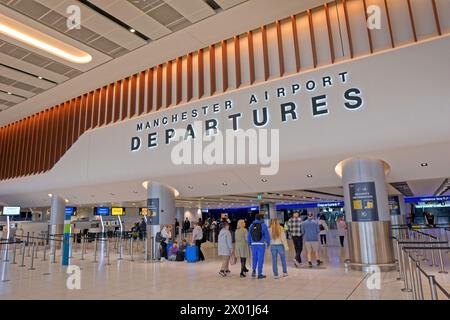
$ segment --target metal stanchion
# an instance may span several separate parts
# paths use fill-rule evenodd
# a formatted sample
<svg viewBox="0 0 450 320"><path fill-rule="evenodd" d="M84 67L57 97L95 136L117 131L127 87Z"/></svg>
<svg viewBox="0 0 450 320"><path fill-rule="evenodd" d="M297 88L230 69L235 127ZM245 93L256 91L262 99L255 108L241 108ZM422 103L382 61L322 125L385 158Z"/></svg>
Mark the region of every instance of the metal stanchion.
<svg viewBox="0 0 450 320"><path fill-rule="evenodd" d="M421 278L420 265L418 261L416 261L415 266L416 276L417 288L418 294L418 298L419 300L423 300L424 299L423 294L423 289L422 282Z"/></svg>
<svg viewBox="0 0 450 320"><path fill-rule="evenodd" d="M52 242L53 240L52 252L53 250L52 255L52 259L51 263L56 263L56 240L53 239Z"/></svg>
<svg viewBox="0 0 450 320"><path fill-rule="evenodd" d="M429 285L430 286L431 298L433 300L438 300L437 290L436 289L436 285L435 276L433 275L428 275Z"/></svg>
<svg viewBox="0 0 450 320"><path fill-rule="evenodd" d="M123 242L122 235L121 235L119 240L118 247L118 253L119 255L118 260L123 260L122 253Z"/></svg>
<svg viewBox="0 0 450 320"><path fill-rule="evenodd" d="M36 258L37 260L38 257L39 243L38 241L35 252L34 253L34 258Z"/></svg>
<svg viewBox="0 0 450 320"><path fill-rule="evenodd" d="M401 291L406 292L411 292L412 290L410 285L410 281L409 272L410 267L408 263L407 264L408 260L406 257L406 252L402 248L401 253L401 258L403 261L403 272L404 288L401 289Z"/></svg>
<svg viewBox="0 0 450 320"><path fill-rule="evenodd" d="M107 264L108 266L111 265L110 260L110 238L107 238L106 245L107 243Z"/></svg>
<svg viewBox="0 0 450 320"><path fill-rule="evenodd" d="M30 236L28 231L27 234L26 243L27 247L29 243L29 238Z"/></svg>
<svg viewBox="0 0 450 320"><path fill-rule="evenodd" d="M439 273L443 274L447 274L448 273L445 269L445 268L442 255L442 250L438 250L439 255L440 267Z"/></svg>
<svg viewBox="0 0 450 320"><path fill-rule="evenodd" d="M133 252L133 237L131 237L130 240L130 251L131 261L134 261Z"/></svg>
<svg viewBox="0 0 450 320"><path fill-rule="evenodd" d="M27 242L28 249L27 252L27 257L30 257L31 252L31 248L30 243L28 239L29 239L28 235L30 234L28 232L27 234L27 239L28 237ZM34 231L32 234L32 240L34 237ZM34 240L33 241L34 243Z"/></svg>
<svg viewBox="0 0 450 320"><path fill-rule="evenodd" d="M45 240L44 242L44 246L43 257L42 261L46 261L47 244Z"/></svg>
<svg viewBox="0 0 450 320"><path fill-rule="evenodd" d="M4 262L9 262L9 245L10 244L6 243L5 248L5 257ZM1 254L1 249L0 252Z"/></svg>
<svg viewBox="0 0 450 320"><path fill-rule="evenodd" d="M25 257L25 242L22 242L22 252L21 265L18 267L25 267L24 261Z"/></svg>
<svg viewBox="0 0 450 320"><path fill-rule="evenodd" d="M144 261L147 262L148 262L148 248L147 237L145 237L144 240L145 241L144 244Z"/></svg>
<svg viewBox="0 0 450 320"><path fill-rule="evenodd" d="M431 242L431 246L433 249L431 251L431 262L430 266L437 266L437 263L435 261L435 252L434 247L435 247L432 240L433 240L430 236L429 239L430 244ZM439 241L439 238L437 238L437 241Z"/></svg>
<svg viewBox="0 0 450 320"><path fill-rule="evenodd" d="M84 260L85 246L85 242L86 238L82 236L81 239L81 243L82 241L81 246L82 244L81 251L81 260Z"/></svg>
<svg viewBox="0 0 450 320"><path fill-rule="evenodd" d="M417 297L417 287L415 273L415 265L412 260L412 258L409 254L407 258L408 260L409 270L411 282L412 284L411 289L412 287L413 298L414 300L418 300Z"/></svg>
<svg viewBox="0 0 450 320"><path fill-rule="evenodd" d="M398 276L397 280L403 280L404 278L404 271L403 260L401 257L400 245L398 240L396 241L397 255L399 270L399 278Z"/></svg>
<svg viewBox="0 0 450 320"><path fill-rule="evenodd" d="M15 241L13 248L13 259L11 263L12 264L16 264L16 244L17 244Z"/></svg>
<svg viewBox="0 0 450 320"><path fill-rule="evenodd" d="M2 260L2 256L3 244L4 243L0 242L0 262ZM0 240L2 240L1 238Z"/></svg>
<svg viewBox="0 0 450 320"><path fill-rule="evenodd" d="M30 268L27 270L35 270L34 265L34 260L35 248L36 246L34 240L33 242L33 246L32 244L33 250L32 248L31 264Z"/></svg>
<svg viewBox="0 0 450 320"><path fill-rule="evenodd" d="M94 259L93 263L97 263L97 248L98 246L97 241L98 237L96 235L95 242L94 255Z"/></svg>

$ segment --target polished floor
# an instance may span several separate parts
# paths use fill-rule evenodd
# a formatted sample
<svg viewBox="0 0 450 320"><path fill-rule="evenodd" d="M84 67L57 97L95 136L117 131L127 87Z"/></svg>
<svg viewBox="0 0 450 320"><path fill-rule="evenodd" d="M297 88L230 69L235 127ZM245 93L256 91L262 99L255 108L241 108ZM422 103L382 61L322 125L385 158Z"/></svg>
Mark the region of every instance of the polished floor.
<svg viewBox="0 0 450 320"><path fill-rule="evenodd" d="M343 262L347 256L346 249L340 248L334 235L330 233L328 246L322 248L324 266L311 268L305 267L295 268L292 261L293 245L289 251L288 268L288 278L274 279L272 273L270 252L266 254L264 272L268 277L262 280L247 278L243 279L239 278L239 265L231 265L231 276L226 278L219 277L220 259L211 243L207 243L204 249L206 261L192 264L184 262L143 262L142 243L139 249L135 248L132 262L129 252L124 249L123 260L118 260L117 249L111 249L110 262L109 266L106 258L100 258L94 263L93 251L90 247L81 261L81 249L75 246L71 264L81 267L81 288L69 290L66 283L69 276L60 265L58 255L57 262L52 264L47 252L47 261L42 261L43 254L42 249L37 253L38 258L34 260L34 270L30 270L31 258L25 254L25 267L20 267L22 258L17 249L16 260L18 264L11 264L14 256L10 250L8 261L4 261L4 253L0 262L0 299L186 299L331 299L335 300L388 299L411 299L411 293L402 292L403 282L397 280L398 271L381 273L379 281L368 274L346 269ZM97 257L102 255L100 249Z"/></svg>

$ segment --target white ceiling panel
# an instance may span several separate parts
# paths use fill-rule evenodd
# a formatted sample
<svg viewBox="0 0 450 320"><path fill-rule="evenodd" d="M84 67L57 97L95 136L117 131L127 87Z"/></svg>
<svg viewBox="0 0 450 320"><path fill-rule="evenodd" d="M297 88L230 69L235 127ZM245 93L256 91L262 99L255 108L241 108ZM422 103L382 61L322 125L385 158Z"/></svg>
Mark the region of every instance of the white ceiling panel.
<svg viewBox="0 0 450 320"><path fill-rule="evenodd" d="M54 0L35 0L54 10L64 16L67 16L66 10L69 5L76 5L80 8L81 16L81 22L83 26L94 31L121 46L131 50L135 50L138 46L134 45L137 39L140 39L140 45L147 43L142 39L141 39L132 33L126 30L109 19L99 14L90 8L76 1L72 0L60 1L56 5Z"/></svg>
<svg viewBox="0 0 450 320"><path fill-rule="evenodd" d="M224 9L228 9L234 6L243 2L247 1L248 0L216 0L214 1Z"/></svg>
<svg viewBox="0 0 450 320"><path fill-rule="evenodd" d="M215 14L215 11L202 0L192 0L188 1L184 0L165 0L170 6L187 18L190 22L194 23Z"/></svg>
<svg viewBox="0 0 450 320"><path fill-rule="evenodd" d="M29 98L35 95L35 93L17 88L15 87L3 84L0 83L0 90L13 93L14 94L19 95L24 97Z"/></svg>
<svg viewBox="0 0 450 320"><path fill-rule="evenodd" d="M0 59L1 63L12 67L21 70L25 70L28 72L59 83L63 82L69 79L68 77L59 74L37 66L27 62L13 58L5 54L0 53Z"/></svg>
<svg viewBox="0 0 450 320"><path fill-rule="evenodd" d="M161 24L157 21L140 10L127 1L119 0L91 0L90 2L122 21L141 33L154 40L171 33L171 30Z"/></svg>
<svg viewBox="0 0 450 320"><path fill-rule="evenodd" d="M11 79L33 85L33 86L44 89L49 89L56 85L53 84L53 83L43 80L36 78L38 77L31 76L27 74L0 65L0 73L1 75Z"/></svg>
<svg viewBox="0 0 450 320"><path fill-rule="evenodd" d="M0 91L0 99L1 99L16 103L19 103L25 100L24 98L19 97L12 95L10 95L6 93Z"/></svg>

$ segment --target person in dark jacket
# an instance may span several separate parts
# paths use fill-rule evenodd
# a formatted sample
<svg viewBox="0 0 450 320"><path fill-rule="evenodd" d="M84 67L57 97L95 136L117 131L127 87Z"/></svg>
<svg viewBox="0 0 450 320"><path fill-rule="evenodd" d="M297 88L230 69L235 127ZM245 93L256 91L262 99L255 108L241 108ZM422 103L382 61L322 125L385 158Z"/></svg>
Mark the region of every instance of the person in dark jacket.
<svg viewBox="0 0 450 320"><path fill-rule="evenodd" d="M270 245L270 236L266 225L263 220L264 215L258 214L252 224L250 225L248 237L248 242L251 247L252 257L252 277L255 278L256 276L256 269L258 269L258 279L262 279L267 277L263 273L264 256L266 247ZM260 239L254 239L254 237L259 232L255 232L259 229L260 231ZM259 223L260 227L258 225Z"/></svg>

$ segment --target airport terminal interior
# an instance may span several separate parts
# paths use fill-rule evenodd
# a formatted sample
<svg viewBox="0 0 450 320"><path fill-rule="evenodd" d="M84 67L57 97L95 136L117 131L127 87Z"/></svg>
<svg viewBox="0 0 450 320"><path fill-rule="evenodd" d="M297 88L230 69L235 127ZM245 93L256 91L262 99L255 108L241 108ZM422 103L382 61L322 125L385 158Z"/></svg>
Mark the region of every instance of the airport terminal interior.
<svg viewBox="0 0 450 320"><path fill-rule="evenodd" d="M0 0L0 300L292 300L450 300L450 0L23 0Z"/></svg>

